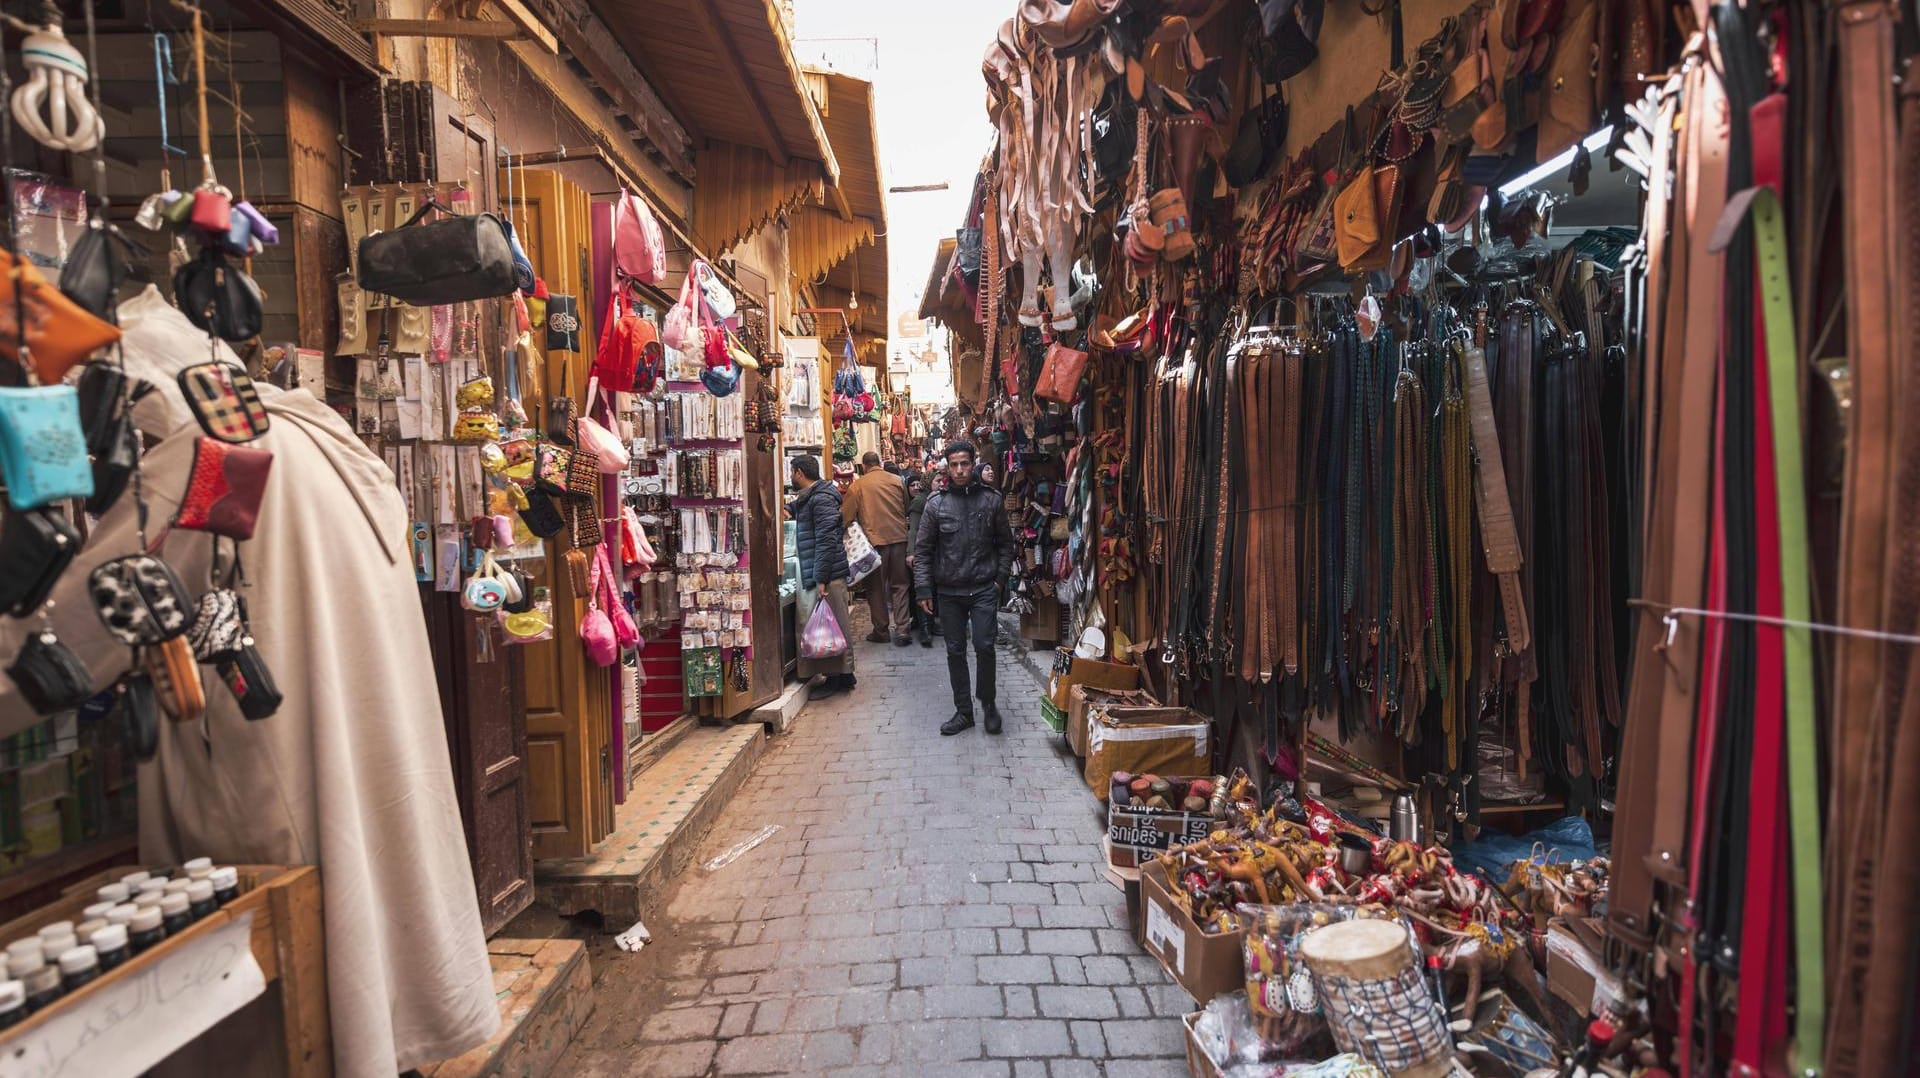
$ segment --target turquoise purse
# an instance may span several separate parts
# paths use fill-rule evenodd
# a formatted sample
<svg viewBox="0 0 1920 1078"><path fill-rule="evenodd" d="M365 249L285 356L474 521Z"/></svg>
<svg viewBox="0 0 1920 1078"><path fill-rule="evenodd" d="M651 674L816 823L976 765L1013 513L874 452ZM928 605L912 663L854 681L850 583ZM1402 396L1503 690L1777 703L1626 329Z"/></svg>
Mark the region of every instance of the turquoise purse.
<svg viewBox="0 0 1920 1078"><path fill-rule="evenodd" d="M17 510L30 509L63 499L91 497L95 486L81 421L77 390L69 385L20 388L0 388L0 478L5 481L8 502Z"/></svg>

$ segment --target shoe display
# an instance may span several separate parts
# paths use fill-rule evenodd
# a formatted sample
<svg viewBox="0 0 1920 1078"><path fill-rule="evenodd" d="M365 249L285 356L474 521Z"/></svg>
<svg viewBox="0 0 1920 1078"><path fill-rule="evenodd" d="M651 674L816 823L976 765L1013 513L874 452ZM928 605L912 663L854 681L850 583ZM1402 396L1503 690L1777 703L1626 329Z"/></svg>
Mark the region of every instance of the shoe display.
<svg viewBox="0 0 1920 1078"><path fill-rule="evenodd" d="M988 703L985 710L985 729L988 734L995 735L1001 734L1003 726L1002 718L995 704Z"/></svg>
<svg viewBox="0 0 1920 1078"><path fill-rule="evenodd" d="M971 728L975 725L973 717L969 712L957 712L939 728L942 736L952 736Z"/></svg>

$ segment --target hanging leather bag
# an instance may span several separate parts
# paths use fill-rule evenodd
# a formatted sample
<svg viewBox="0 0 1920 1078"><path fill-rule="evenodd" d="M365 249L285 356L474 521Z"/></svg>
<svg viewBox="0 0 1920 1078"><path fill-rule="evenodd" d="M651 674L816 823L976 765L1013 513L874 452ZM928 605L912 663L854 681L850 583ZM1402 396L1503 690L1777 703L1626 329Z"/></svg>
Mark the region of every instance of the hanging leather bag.
<svg viewBox="0 0 1920 1078"><path fill-rule="evenodd" d="M505 223L495 214L450 215L422 225L426 215L442 208L431 200L400 226L364 237L358 247L358 281L363 289L392 296L415 306L444 305L509 295L517 289L512 247Z"/></svg>

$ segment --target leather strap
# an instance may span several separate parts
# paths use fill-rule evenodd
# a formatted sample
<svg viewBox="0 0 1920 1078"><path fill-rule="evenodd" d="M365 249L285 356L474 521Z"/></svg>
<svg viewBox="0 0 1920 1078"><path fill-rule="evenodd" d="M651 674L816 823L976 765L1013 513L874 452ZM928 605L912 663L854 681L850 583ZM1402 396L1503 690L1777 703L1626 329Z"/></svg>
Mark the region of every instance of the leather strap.
<svg viewBox="0 0 1920 1078"><path fill-rule="evenodd" d="M1893 360L1893 295L1895 267L1887 241L1889 224L1901 218L1894 198L1892 81L1893 5L1882 0L1855 0L1835 8L1841 148L1840 183L1851 406L1846 413L1846 444L1835 623L1854 628L1882 628L1896 412L1901 386ZM1855 1068L1857 1046L1870 1035L1863 1015L1869 1006L1885 1007L1865 995L1865 972L1874 955L1876 883L1880 865L1888 739L1876 732L1875 698L1883 676L1884 646L1875 640L1842 636L1834 644L1830 722L1833 732L1831 827L1834 843L1838 964L1832 986L1837 1027L1832 1041L1835 1075L1868 1074Z"/></svg>
<svg viewBox="0 0 1920 1078"><path fill-rule="evenodd" d="M1517 651L1524 650L1531 644L1531 632L1519 574L1523 566L1488 382L1484 350L1474 343L1465 345L1462 356L1466 377L1466 406L1472 438L1476 484L1474 490L1486 566L1498 581L1508 648Z"/></svg>

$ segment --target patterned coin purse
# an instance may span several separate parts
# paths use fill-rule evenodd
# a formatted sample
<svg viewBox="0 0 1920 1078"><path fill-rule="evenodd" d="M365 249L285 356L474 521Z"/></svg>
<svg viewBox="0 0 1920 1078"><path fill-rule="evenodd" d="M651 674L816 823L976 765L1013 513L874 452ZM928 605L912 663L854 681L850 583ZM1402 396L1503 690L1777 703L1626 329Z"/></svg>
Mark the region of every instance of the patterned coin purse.
<svg viewBox="0 0 1920 1078"><path fill-rule="evenodd" d="M181 636L189 629L196 610L181 582L168 563L148 554L132 554L101 563L89 576L89 595L101 623L114 638L130 646L154 645Z"/></svg>
<svg viewBox="0 0 1920 1078"><path fill-rule="evenodd" d="M253 382L244 370L222 362L215 361L188 367L180 371L177 380L190 409L206 434L223 442L242 443L253 440L266 432L269 426L269 418Z"/></svg>
<svg viewBox="0 0 1920 1078"><path fill-rule="evenodd" d="M252 538L273 459L271 450L231 444L203 436L196 441L194 461L187 488L172 523L177 527L243 540Z"/></svg>

